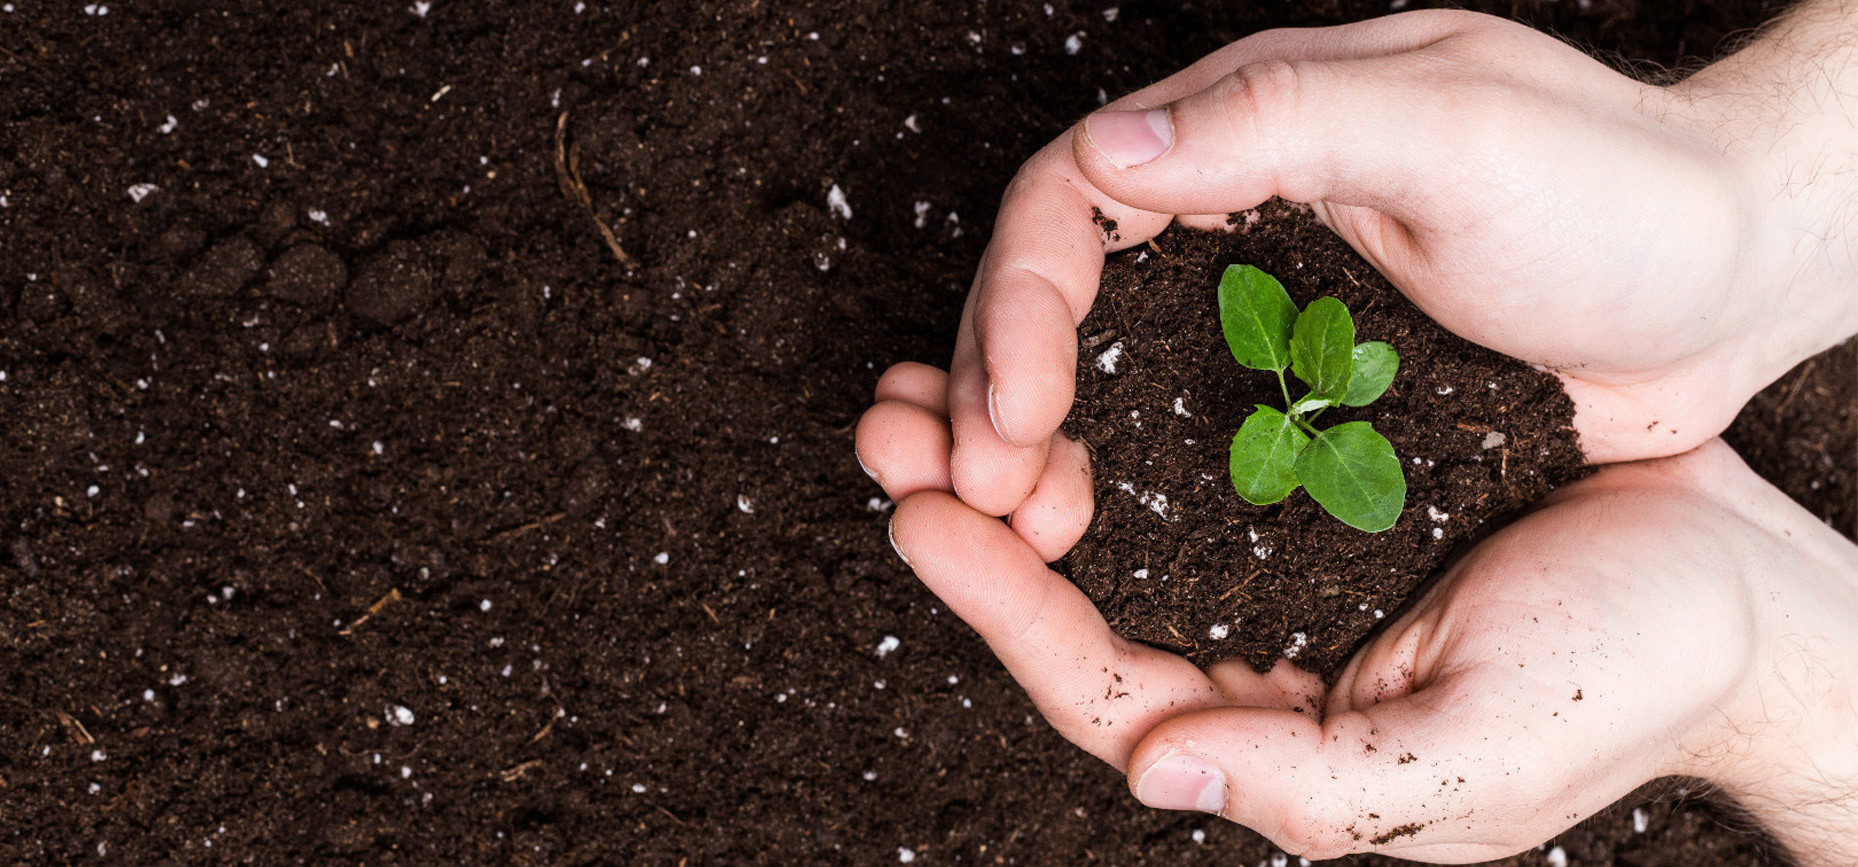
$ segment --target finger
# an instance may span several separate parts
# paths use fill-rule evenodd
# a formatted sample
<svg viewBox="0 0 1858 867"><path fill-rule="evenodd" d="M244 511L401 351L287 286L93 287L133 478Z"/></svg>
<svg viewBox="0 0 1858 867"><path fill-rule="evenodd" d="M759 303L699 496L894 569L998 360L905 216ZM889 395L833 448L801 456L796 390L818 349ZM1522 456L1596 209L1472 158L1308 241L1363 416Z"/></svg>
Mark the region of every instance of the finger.
<svg viewBox="0 0 1858 867"><path fill-rule="evenodd" d="M1373 641L1354 655L1337 675L1327 697L1326 713L1341 713L1353 708L1367 707L1405 697L1423 685L1418 678L1431 669L1433 660L1420 658L1422 648L1427 647L1439 620L1437 614L1428 609L1424 614L1416 610L1408 613L1392 624Z"/></svg>
<svg viewBox="0 0 1858 867"><path fill-rule="evenodd" d="M1053 436L1044 472L1032 494L1012 513L1011 527L1047 563L1063 557L1088 528L1094 504L1088 453L1085 447L1061 434Z"/></svg>
<svg viewBox="0 0 1858 867"><path fill-rule="evenodd" d="M1600 810L1658 772L1620 755L1596 756L1592 744L1599 719L1578 720L1549 707L1568 709L1573 688L1510 675L1481 674L1448 680L1401 699L1316 720L1305 714L1271 708L1224 708L1200 710L1161 722L1134 752L1128 773L1137 798L1152 807L1212 812L1256 830L1287 851L1317 861L1370 850L1431 862L1485 861L1524 850Z"/></svg>
<svg viewBox="0 0 1858 867"><path fill-rule="evenodd" d="M915 404L897 400L878 403L860 418L855 437L855 448L860 464L894 502L924 490L950 491L952 486L948 470L950 436L946 418Z"/></svg>
<svg viewBox="0 0 1858 867"><path fill-rule="evenodd" d="M1325 686L1320 676L1302 669L1287 659L1279 659L1268 673L1259 674L1247 663L1237 660L1219 662L1209 667L1207 673L1231 704L1248 707L1283 709L1307 714L1313 719L1320 720Z"/></svg>
<svg viewBox="0 0 1858 867"><path fill-rule="evenodd" d="M1101 111L1120 111L1154 107L1199 92L1240 66L1266 60L1333 60L1383 56L1410 51L1471 28L1487 26L1498 20L1490 16L1453 10L1420 10L1361 22L1322 28L1285 28L1262 31L1225 46L1163 80L1107 104Z"/></svg>
<svg viewBox="0 0 1858 867"><path fill-rule="evenodd" d="M964 501L985 514L998 517L1012 513L1031 494L1043 472L1050 435L1034 447L1022 448L1003 440L992 425L987 374L974 347L972 329L965 328L957 337L956 353L951 363L948 393L949 421L953 437L949 469L954 489Z"/></svg>
<svg viewBox="0 0 1858 867"><path fill-rule="evenodd" d="M1106 194L1137 208L1184 213L1219 213L1252 208L1274 195L1300 202L1333 200L1398 215L1424 204L1412 202L1422 176L1437 175L1440 160L1463 158L1441 146L1437 134L1466 128L1453 120L1466 96L1447 84L1414 81L1415 60L1411 55L1340 60L1266 60L1245 64L1205 89L1162 107L1136 112L1098 112L1085 120L1073 153L1084 176Z"/></svg>
<svg viewBox="0 0 1858 867"><path fill-rule="evenodd" d="M1215 232L1232 232L1236 227L1232 224L1230 215L1224 213L1213 215L1181 215L1176 217L1175 222L1181 226L1202 231Z"/></svg>
<svg viewBox="0 0 1858 867"><path fill-rule="evenodd" d="M946 415L947 374L938 368L914 362L904 362L892 366L880 377L875 390L875 402L898 401L912 403L938 415Z"/></svg>
<svg viewBox="0 0 1858 867"><path fill-rule="evenodd" d="M1048 438L1068 412L1074 389L1077 351L1076 328L1087 311L1091 298L1074 288L1069 292L1057 281L1082 282L1093 293L1101 267L1104 243L1095 224L1077 217L1084 209L1074 189L1049 199L1017 199L1004 206L1000 220L1033 229L1013 232L1013 236L1036 234L1035 238L1000 236L1006 243L1019 242L1021 253L1007 248L991 251L984 264L975 305L975 337L987 376L989 421L1001 438L1020 447ZM1064 264L1077 263L1067 274Z"/></svg>
<svg viewBox="0 0 1858 867"><path fill-rule="evenodd" d="M1324 197L1309 195L1309 174L1279 180L1301 147L1320 150L1306 161L1327 160L1337 148L1371 151L1405 139L1411 120L1372 103L1373 75L1391 73L1397 82L1412 77L1413 58L1401 56L1436 45L1454 35L1501 25L1487 15L1431 9L1326 29L1268 31L1229 46L1160 86L1112 104L1086 118L1073 141L1073 158L1087 184L1117 201L1139 209L1188 214L1227 213L1255 206L1273 194L1308 203ZM1301 73L1360 67L1363 73L1338 87L1307 91ZM1408 124L1383 127L1343 123L1342 118L1362 117L1378 121L1391 116ZM1337 138L1320 137L1347 126ZM1436 92L1439 82L1426 81L1427 88ZM1239 136L1233 141L1216 141L1221 136Z"/></svg>
<svg viewBox="0 0 1858 867"><path fill-rule="evenodd" d="M1304 49L1246 53L1221 77L1171 101L1098 112L1086 118L1073 142L1075 163L1092 187L1134 208L1181 213L1220 213L1252 207L1273 195L1300 202L1361 206L1409 223L1463 193L1446 179L1473 173L1506 178L1516 163L1505 151L1524 143L1499 122L1518 116L1525 101L1551 106L1544 92L1611 93L1627 104L1645 98L1644 89L1576 52L1569 52L1542 33L1482 14L1442 11L1395 16L1351 26L1345 41L1338 30ZM1500 88L1462 71L1507 65L1525 54L1541 60ZM1456 213L1432 214L1434 222L1449 228ZM1532 125L1555 122L1531 115Z"/></svg>
<svg viewBox="0 0 1858 867"><path fill-rule="evenodd" d="M986 376L982 389L987 391L990 422L1002 439L1022 447L1043 443L1056 429L1070 405L1075 375L1076 330L1094 298L1106 249L1119 249L1151 238L1169 224L1171 215L1135 211L1104 198L1083 181L1071 159L1068 133L1033 157L1009 186L977 278L968 319Z"/></svg>
<svg viewBox="0 0 1858 867"><path fill-rule="evenodd" d="M1213 684L1186 659L1116 637L1083 592L1045 567L1038 554L1007 527L944 493L923 491L899 503L890 526L893 544L927 587L982 637L1057 731L1073 743L1121 769L1140 737L1163 719L1184 710L1211 706L1219 697Z"/></svg>

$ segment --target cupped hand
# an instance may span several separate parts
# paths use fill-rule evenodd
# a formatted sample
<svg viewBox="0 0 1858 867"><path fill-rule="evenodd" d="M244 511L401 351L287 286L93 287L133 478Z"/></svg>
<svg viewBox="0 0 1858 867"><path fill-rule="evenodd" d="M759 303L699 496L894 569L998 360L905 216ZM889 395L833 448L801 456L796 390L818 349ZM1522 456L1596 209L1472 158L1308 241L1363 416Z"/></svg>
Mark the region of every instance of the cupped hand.
<svg viewBox="0 0 1858 867"><path fill-rule="evenodd" d="M1174 221L1207 229L1225 224L1224 216L1277 196L1306 204L1435 320L1463 337L1560 374L1577 408L1574 421L1589 460L1598 463L1678 454L1720 433L1750 396L1793 364L1853 331L1850 256L1830 255L1817 243L1809 199L1843 214L1844 175L1821 171L1815 195L1803 195L1793 160L1803 149L1805 123L1781 122L1759 98L1737 99L1735 89L1759 89L1749 75L1709 74L1669 89L1633 81L1551 37L1517 24L1473 13L1427 10L1328 29L1267 31L1239 41L1085 119L1030 159L1009 187L962 319L946 398L953 424L952 483L960 498L987 515L1012 512L1042 477L1047 444L1072 402L1077 349L1074 331L1093 300L1105 252L1142 243Z"/></svg>
<svg viewBox="0 0 1858 867"><path fill-rule="evenodd" d="M1038 509L1002 523L952 497L945 468L949 438L937 371L912 364L892 371L857 434L861 459L898 503L890 532L899 553L931 590L980 634L1062 736L1126 773L1136 797L1154 808L1204 810L1253 828L1290 852L1319 859L1368 850L1441 863L1487 860L1533 847L1658 776L1679 774L1709 779L1739 798L1807 863L1849 863L1858 853L1848 802L1858 769L1853 686L1858 674L1858 550L1751 473L1720 440L1675 458L1611 467L1557 492L1533 512L1476 547L1350 661L1331 688L1285 661L1264 676L1235 661L1200 670L1181 657L1118 638L1080 590L1043 565L1080 533L1089 511Z"/></svg>

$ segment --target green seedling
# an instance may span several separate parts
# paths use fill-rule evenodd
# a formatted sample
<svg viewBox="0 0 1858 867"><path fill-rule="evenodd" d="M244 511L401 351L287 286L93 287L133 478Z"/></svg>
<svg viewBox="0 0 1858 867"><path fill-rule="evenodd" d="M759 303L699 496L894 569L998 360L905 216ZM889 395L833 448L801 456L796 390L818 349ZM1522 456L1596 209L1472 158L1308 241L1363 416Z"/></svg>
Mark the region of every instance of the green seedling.
<svg viewBox="0 0 1858 867"><path fill-rule="evenodd" d="M1403 510L1406 490L1402 466L1390 443L1367 422L1355 421L1320 430L1313 423L1324 410L1334 406L1365 407L1386 392L1398 368L1398 355L1388 343L1378 341L1356 344L1354 322L1344 303L1332 297L1319 298L1300 312L1278 280L1254 267L1235 265L1226 269L1218 289L1222 329L1232 354L1244 367L1275 372L1284 396L1286 411L1259 404L1233 437L1230 452L1230 475L1236 491L1250 503L1261 506L1279 502L1301 486L1332 516L1357 529L1376 533L1392 527ZM1310 389L1302 399L1293 402L1284 372L1287 368Z"/></svg>

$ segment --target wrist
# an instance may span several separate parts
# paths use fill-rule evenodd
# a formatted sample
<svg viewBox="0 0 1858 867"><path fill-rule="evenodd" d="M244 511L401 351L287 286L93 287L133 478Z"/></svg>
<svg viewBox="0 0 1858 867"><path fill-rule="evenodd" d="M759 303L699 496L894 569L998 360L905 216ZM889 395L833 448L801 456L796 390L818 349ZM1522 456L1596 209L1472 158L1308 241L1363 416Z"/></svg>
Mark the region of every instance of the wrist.
<svg viewBox="0 0 1858 867"><path fill-rule="evenodd" d="M1795 861L1803 866L1858 863L1858 717L1852 706L1858 662L1849 651L1850 641L1792 634L1767 663L1753 695L1759 702L1726 745L1718 766L1705 775L1737 801L1784 846Z"/></svg>
<svg viewBox="0 0 1858 867"><path fill-rule="evenodd" d="M1676 771L1709 779L1744 806L1804 865L1858 864L1858 634L1858 547L1752 476L1744 483L1724 482L1718 494L1735 499L1741 520L1765 532L1769 554L1743 564L1745 615L1737 632L1747 640L1718 643L1724 653L1743 649L1743 673L1700 738L1685 740L1690 760Z"/></svg>
<svg viewBox="0 0 1858 867"><path fill-rule="evenodd" d="M1748 222L1736 295L1746 322L1753 324L1750 335L1759 388L1800 361L1858 332L1858 212L1851 203L1858 201L1858 101L1846 95L1858 92L1858 7L1849 0L1813 0L1794 9L1746 47L1669 89L1684 115L1736 172Z"/></svg>

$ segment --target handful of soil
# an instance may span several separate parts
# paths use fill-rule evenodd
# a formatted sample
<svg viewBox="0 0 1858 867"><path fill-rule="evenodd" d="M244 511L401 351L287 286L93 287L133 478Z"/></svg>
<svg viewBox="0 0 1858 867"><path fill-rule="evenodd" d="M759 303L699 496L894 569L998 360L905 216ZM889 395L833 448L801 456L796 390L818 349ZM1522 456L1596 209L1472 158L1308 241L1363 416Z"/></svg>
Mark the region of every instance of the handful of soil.
<svg viewBox="0 0 1858 867"><path fill-rule="evenodd" d="M1327 676L1462 543L1583 472L1569 401L1555 377L1456 337L1429 319L1302 206L1275 201L1235 217L1236 230L1228 235L1171 229L1147 245L1111 257L1093 310L1081 325L1077 398L1064 429L1091 450L1097 509L1089 531L1057 567L1090 596L1119 634L1184 654L1199 665L1240 657L1263 671L1284 656ZM1301 490L1271 506L1252 506L1234 491L1227 467L1232 436L1257 404L1279 407L1283 399L1272 375L1240 367L1225 344L1217 309L1218 276L1231 264L1251 264L1279 278L1300 308L1319 296L1335 296L1354 313L1358 341L1387 340L1400 354L1400 370L1388 392L1368 407L1329 409L1324 425L1365 419L1392 442L1409 485L1405 510L1392 529L1371 535L1330 517Z"/></svg>

